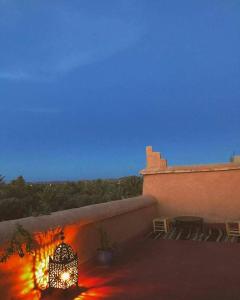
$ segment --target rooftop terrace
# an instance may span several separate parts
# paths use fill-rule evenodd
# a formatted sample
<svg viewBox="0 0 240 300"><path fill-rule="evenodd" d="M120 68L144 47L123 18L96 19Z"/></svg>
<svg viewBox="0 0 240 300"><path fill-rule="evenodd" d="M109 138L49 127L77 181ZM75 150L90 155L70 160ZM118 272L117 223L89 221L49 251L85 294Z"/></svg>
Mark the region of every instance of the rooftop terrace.
<svg viewBox="0 0 240 300"><path fill-rule="evenodd" d="M240 251L239 238L228 238L223 227L216 224L239 219L240 201L240 166L238 161L228 164L197 166L173 168L167 166L167 161L161 158L160 154L147 147L147 172L143 173L144 181L142 196L77 208L41 216L1 222L0 227L0 250L5 247L8 240L14 231L17 222L34 235L39 244L34 256L26 255L20 259L18 255L11 256L6 264L0 264L0 299L9 300L47 300L51 299L78 300L99 300L103 299L116 300L130 299L137 300L147 299L166 300L238 300L240 293L239 275L240 271L240 262L238 258ZM77 253L79 260L79 285L86 291L82 293L78 290L56 291L51 294L46 294L48 286L48 265L49 257L53 255L55 247L59 244L59 234L62 227L64 231L66 243L70 244ZM171 219L177 216L190 216L201 217L204 221L204 225L199 232L184 232L170 231L159 239L143 238L151 231L153 219L160 216L165 216ZM99 267L95 260L96 254L99 247L99 230L102 226L106 231L111 241L118 243L120 252L114 264L109 267ZM184 240L189 238L193 240Z"/></svg>
<svg viewBox="0 0 240 300"><path fill-rule="evenodd" d="M239 299L240 291L239 279L240 261L237 257L239 256L240 244L208 242L179 241L161 240L137 240L134 245L124 251L124 255L122 255L112 267L87 267L87 271L81 270L80 273L79 284L88 289L84 293L77 295L66 294L47 297L44 299L59 299L90 300L98 299L121 300L125 299L140 300L146 299L157 300L193 300L211 300L215 299L222 300L234 300Z"/></svg>

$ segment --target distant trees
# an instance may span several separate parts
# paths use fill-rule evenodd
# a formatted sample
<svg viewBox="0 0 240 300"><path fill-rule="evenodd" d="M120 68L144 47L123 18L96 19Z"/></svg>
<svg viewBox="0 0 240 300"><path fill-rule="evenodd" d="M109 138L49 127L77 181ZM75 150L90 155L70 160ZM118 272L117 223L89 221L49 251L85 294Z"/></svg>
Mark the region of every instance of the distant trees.
<svg viewBox="0 0 240 300"><path fill-rule="evenodd" d="M116 200L136 196L142 194L142 178L137 176L132 176L115 179L104 180L100 179L94 180L86 180L82 181L61 183L31 184L27 183L22 176L20 176L9 183L4 183L4 177L0 175L0 221L12 219L16 219L29 216L36 216L42 214L48 214L52 212L67 209Z"/></svg>

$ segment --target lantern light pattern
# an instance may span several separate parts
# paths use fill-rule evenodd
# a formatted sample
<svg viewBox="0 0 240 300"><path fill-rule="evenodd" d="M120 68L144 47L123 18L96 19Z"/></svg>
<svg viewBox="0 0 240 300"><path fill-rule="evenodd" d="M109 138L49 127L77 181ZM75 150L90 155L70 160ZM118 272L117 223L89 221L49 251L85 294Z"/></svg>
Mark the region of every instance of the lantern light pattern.
<svg viewBox="0 0 240 300"><path fill-rule="evenodd" d="M62 242L57 246L54 252L53 258L49 256L49 287L52 288L66 289L74 285L78 285L78 259L77 254L73 252L73 250L71 246L63 242L64 238L63 232L61 232L61 238Z"/></svg>

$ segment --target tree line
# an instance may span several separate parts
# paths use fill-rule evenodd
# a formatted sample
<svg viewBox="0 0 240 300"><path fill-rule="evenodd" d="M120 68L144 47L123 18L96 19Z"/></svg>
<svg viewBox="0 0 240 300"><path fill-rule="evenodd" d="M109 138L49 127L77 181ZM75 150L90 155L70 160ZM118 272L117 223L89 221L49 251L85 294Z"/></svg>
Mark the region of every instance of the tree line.
<svg viewBox="0 0 240 300"><path fill-rule="evenodd" d="M137 196L142 193L142 178L138 176L130 176L117 179L110 179L84 180L71 182L57 183L27 183L24 178L20 176L8 183L4 182L4 177L0 175L0 221L22 218L30 216L36 216L62 210L111 201Z"/></svg>

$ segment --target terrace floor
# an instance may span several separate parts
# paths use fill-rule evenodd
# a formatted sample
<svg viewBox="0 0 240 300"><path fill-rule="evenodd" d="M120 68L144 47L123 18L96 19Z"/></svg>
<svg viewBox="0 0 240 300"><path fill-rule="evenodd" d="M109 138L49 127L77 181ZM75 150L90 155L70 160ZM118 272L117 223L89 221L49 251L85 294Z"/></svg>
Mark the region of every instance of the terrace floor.
<svg viewBox="0 0 240 300"><path fill-rule="evenodd" d="M60 295L52 296L45 299L52 299L99 300L103 299L114 300L124 300L128 299L137 300L149 299L154 300L216 300L235 300L240 299L240 244L236 243L198 242L193 241L167 240L153 240L152 239L137 241L134 246L124 250L113 266L109 267L92 267L87 270L81 270L79 282L81 286L86 287L87 291L81 294L75 295L70 292Z"/></svg>

